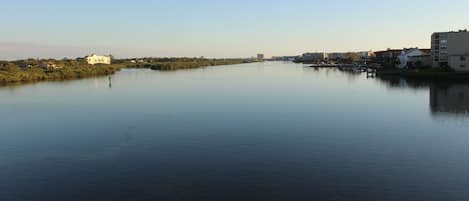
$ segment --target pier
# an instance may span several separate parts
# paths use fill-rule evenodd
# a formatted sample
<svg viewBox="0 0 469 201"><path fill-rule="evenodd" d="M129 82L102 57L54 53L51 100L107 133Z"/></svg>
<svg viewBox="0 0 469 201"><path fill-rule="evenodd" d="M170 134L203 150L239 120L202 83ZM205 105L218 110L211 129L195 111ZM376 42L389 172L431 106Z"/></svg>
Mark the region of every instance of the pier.
<svg viewBox="0 0 469 201"><path fill-rule="evenodd" d="M377 73L377 69L376 68L372 68L368 67L367 69L366 67L366 77L369 78L375 78Z"/></svg>

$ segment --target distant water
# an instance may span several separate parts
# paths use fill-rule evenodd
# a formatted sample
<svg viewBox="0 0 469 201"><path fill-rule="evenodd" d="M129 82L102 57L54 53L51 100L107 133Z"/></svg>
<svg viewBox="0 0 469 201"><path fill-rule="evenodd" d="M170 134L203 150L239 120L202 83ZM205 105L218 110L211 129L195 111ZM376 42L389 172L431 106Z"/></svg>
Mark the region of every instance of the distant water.
<svg viewBox="0 0 469 201"><path fill-rule="evenodd" d="M424 82L399 79L367 79L365 75L346 72L335 69L314 69L291 63L271 62L168 72L145 70L124 70L112 76L110 85L108 77L62 82L47 82L17 86L0 87L0 201L139 201L178 200L211 201L265 200L396 201L469 201L469 83Z"/></svg>

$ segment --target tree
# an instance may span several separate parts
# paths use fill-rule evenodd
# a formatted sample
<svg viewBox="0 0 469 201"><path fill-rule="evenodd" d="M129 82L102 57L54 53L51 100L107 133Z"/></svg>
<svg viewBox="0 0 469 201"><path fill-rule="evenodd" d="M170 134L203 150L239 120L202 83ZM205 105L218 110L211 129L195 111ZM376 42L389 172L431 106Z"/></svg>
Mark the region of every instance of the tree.
<svg viewBox="0 0 469 201"><path fill-rule="evenodd" d="M360 59L360 55L357 53L353 52L349 52L348 54L347 52L347 61L350 63L355 63L359 61Z"/></svg>
<svg viewBox="0 0 469 201"><path fill-rule="evenodd" d="M30 58L26 60L27 63L33 65L33 66L37 66L39 64L38 60L33 58Z"/></svg>

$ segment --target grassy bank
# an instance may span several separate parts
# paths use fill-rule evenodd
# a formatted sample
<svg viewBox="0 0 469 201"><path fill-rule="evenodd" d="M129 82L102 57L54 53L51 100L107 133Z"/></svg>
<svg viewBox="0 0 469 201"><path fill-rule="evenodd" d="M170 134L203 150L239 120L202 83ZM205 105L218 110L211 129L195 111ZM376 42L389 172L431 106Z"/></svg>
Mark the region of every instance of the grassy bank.
<svg viewBox="0 0 469 201"><path fill-rule="evenodd" d="M50 70L44 69L39 67L39 62L33 59L9 62L4 61L0 61L0 84L27 82L35 82L49 80L69 80L90 77L111 75L123 68L146 68L156 70L161 70L166 71L197 68L209 66L230 65L236 64L249 63L253 61L241 59L214 59L192 58L145 58L143 59L127 59L115 60L114 64L110 65L88 65L82 61L68 60L53 60L52 63L58 63L62 68ZM30 65L29 67L21 68L19 66L26 64Z"/></svg>
<svg viewBox="0 0 469 201"><path fill-rule="evenodd" d="M189 60L185 61L181 60L171 61L158 60L133 64L128 65L128 67L133 68L147 68L155 70L161 70L166 71L186 69L191 69L210 66L229 65L239 64L251 62L246 60L240 59L196 59L194 60Z"/></svg>
<svg viewBox="0 0 469 201"><path fill-rule="evenodd" d="M48 80L65 80L78 79L88 77L109 75L114 73L121 69L121 68L125 66L119 65L98 65L94 66L90 65L84 65L86 66L69 67L65 67L61 69L51 70L46 70L39 68L34 67L32 68L22 69L14 67L13 68L5 69L0 70L0 83L30 82L34 82Z"/></svg>

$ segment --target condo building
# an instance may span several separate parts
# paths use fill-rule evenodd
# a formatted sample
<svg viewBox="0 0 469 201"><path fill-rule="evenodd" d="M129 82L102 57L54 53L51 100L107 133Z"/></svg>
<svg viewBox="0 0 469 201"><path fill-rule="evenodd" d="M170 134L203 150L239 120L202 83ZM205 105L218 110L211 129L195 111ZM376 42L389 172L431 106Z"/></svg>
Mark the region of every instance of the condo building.
<svg viewBox="0 0 469 201"><path fill-rule="evenodd" d="M432 51L433 67L448 67L456 71L469 71L469 32L466 30L461 30L457 32L441 32L433 33L431 40Z"/></svg>

